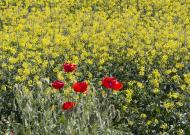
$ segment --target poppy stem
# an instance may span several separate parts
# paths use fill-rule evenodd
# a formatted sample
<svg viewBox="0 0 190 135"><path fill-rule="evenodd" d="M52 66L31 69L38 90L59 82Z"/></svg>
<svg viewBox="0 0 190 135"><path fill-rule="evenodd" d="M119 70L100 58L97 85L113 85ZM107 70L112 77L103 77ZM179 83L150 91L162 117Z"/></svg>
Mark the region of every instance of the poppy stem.
<svg viewBox="0 0 190 135"><path fill-rule="evenodd" d="M107 93L108 97L112 94L112 90L108 90Z"/></svg>

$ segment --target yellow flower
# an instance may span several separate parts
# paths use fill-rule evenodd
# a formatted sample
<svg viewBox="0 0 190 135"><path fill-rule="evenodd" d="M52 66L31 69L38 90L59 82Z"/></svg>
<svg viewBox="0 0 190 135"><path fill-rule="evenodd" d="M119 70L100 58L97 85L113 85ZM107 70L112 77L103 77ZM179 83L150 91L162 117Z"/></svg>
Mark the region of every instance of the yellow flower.
<svg viewBox="0 0 190 135"><path fill-rule="evenodd" d="M127 89L126 91L125 89L126 98L126 102L129 103L132 101L133 91L132 89Z"/></svg>
<svg viewBox="0 0 190 135"><path fill-rule="evenodd" d="M8 68L9 70L13 70L14 68L14 66L13 65L9 65Z"/></svg>
<svg viewBox="0 0 190 135"><path fill-rule="evenodd" d="M152 122L151 120L148 120L146 124L147 125L149 126Z"/></svg>
<svg viewBox="0 0 190 135"><path fill-rule="evenodd" d="M92 65L93 63L92 59L88 59L86 62L88 63L86 64Z"/></svg>
<svg viewBox="0 0 190 135"><path fill-rule="evenodd" d="M64 80L63 73L64 72L57 72L57 79L60 80Z"/></svg>
<svg viewBox="0 0 190 135"><path fill-rule="evenodd" d="M137 82L137 86L142 89L143 87L144 89L144 87L143 83Z"/></svg>
<svg viewBox="0 0 190 135"><path fill-rule="evenodd" d="M134 121L128 120L128 125L131 126L134 124Z"/></svg>
<svg viewBox="0 0 190 135"><path fill-rule="evenodd" d="M180 98L180 94L177 92L170 92L168 95L169 98L173 98L176 99Z"/></svg>
<svg viewBox="0 0 190 135"><path fill-rule="evenodd" d="M172 70L167 70L166 69L165 74L168 75L173 72L172 71Z"/></svg>
<svg viewBox="0 0 190 135"><path fill-rule="evenodd" d="M38 81L40 77L37 75L35 75L34 78L35 81Z"/></svg>
<svg viewBox="0 0 190 135"><path fill-rule="evenodd" d="M179 102L181 101L177 102L176 101L176 105L180 107L183 106L183 102Z"/></svg>
<svg viewBox="0 0 190 135"><path fill-rule="evenodd" d="M156 95L157 94L161 91L157 88L154 88L153 91Z"/></svg>
<svg viewBox="0 0 190 135"><path fill-rule="evenodd" d="M185 74L183 75L184 77L184 81L186 84L190 84L190 73Z"/></svg>
<svg viewBox="0 0 190 135"><path fill-rule="evenodd" d="M167 129L168 127L167 123L163 123L160 127L162 129Z"/></svg>
<svg viewBox="0 0 190 135"><path fill-rule="evenodd" d="M152 80L151 81L152 84L155 88L159 88L159 81L156 79Z"/></svg>
<svg viewBox="0 0 190 135"><path fill-rule="evenodd" d="M163 63L167 63L168 57L167 55L163 55L161 59L161 60Z"/></svg>
<svg viewBox="0 0 190 135"><path fill-rule="evenodd" d="M184 64L180 63L176 63L175 67L179 69L182 69L184 66Z"/></svg>
<svg viewBox="0 0 190 135"><path fill-rule="evenodd" d="M172 102L167 101L163 103L163 107L167 109L165 110L169 110L174 108L174 103Z"/></svg>
<svg viewBox="0 0 190 135"><path fill-rule="evenodd" d="M153 70L152 74L154 78L159 79L161 76L158 70L156 69L154 70Z"/></svg>
<svg viewBox="0 0 190 135"><path fill-rule="evenodd" d="M22 80L21 77L22 76L17 76L16 75L15 80L20 82Z"/></svg>
<svg viewBox="0 0 190 135"><path fill-rule="evenodd" d="M145 67L142 66L140 69L139 75L142 76L143 76L145 71Z"/></svg>
<svg viewBox="0 0 190 135"><path fill-rule="evenodd" d="M122 105L122 110L125 111L126 111L127 107L125 104L123 107Z"/></svg>
<svg viewBox="0 0 190 135"><path fill-rule="evenodd" d="M147 115L143 113L140 115L141 118L146 119L147 117Z"/></svg>
<svg viewBox="0 0 190 135"><path fill-rule="evenodd" d="M12 57L10 57L9 60L10 63L13 64L17 63L18 60L16 58Z"/></svg>
<svg viewBox="0 0 190 135"><path fill-rule="evenodd" d="M59 69L58 68L54 68L53 71L53 72L57 72L55 73L59 72Z"/></svg>
<svg viewBox="0 0 190 135"><path fill-rule="evenodd" d="M6 63L2 63L1 67L2 65L2 68L6 68L7 66L7 64Z"/></svg>

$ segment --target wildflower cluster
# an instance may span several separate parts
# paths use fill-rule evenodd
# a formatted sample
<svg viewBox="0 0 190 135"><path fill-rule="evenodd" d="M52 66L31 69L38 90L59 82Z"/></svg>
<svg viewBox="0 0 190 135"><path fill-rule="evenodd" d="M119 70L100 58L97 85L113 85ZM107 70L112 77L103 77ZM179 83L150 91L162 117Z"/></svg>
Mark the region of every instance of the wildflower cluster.
<svg viewBox="0 0 190 135"><path fill-rule="evenodd" d="M107 88L110 88L117 91L121 90L123 86L123 84L118 81L115 77L104 77L102 81L102 85ZM72 89L73 88L75 92L83 93L87 93L87 91L88 83L84 81L82 82L76 82L72 85ZM75 65L77 64L70 63L67 63L63 64L64 73L65 72L71 72L75 71L77 66ZM51 84L53 88L57 89L58 90L62 89L64 87L65 83L59 80L54 81L52 84ZM63 103L62 108L64 110L69 110L73 108L76 104L75 102L68 101Z"/></svg>
<svg viewBox="0 0 190 135"><path fill-rule="evenodd" d="M73 129L80 129L80 134L90 134L85 127L78 127L77 122L82 121L84 125L89 125L89 121L94 121L90 116L96 116L92 118L98 119L100 123L94 123L94 131L91 127L91 132L95 133L95 130L102 131L106 128L105 134L111 130L112 134L119 134L118 131L124 131L129 134L188 134L190 131L190 107L189 105L190 87L190 0L92 0L88 1L70 0L0 0L0 107L0 134L5 134L8 129L12 131L13 126L16 127L23 126L25 130L21 134L36 134L36 132L51 134L62 134L61 123L69 123L67 134L79 134ZM63 99L66 103L62 105L63 110L72 108L76 106L77 113L70 119L65 120L56 107L62 103ZM101 113L101 108L105 108L112 111L116 113L120 110L121 119L113 118L111 123L106 121L111 117L106 117L106 113ZM114 107L106 108L107 103L102 106L104 98L97 99L94 93L99 93L103 94L100 96L106 97ZM83 110L86 112L83 118L78 119ZM99 82L109 90L105 91L98 83ZM91 95L81 98L81 93ZM114 124L114 128L112 128L105 122ZM87 93L87 89L96 89ZM59 64L66 60L68 62L64 64ZM110 129L118 129L117 133ZM113 90L113 96L108 94ZM89 102L85 105L80 102ZM32 127L37 125L42 128ZM61 131L54 133L56 129ZM47 111L46 108L53 108ZM117 91L123 89L118 94ZM113 112L112 116L117 116ZM51 87L48 85L52 82ZM64 92L60 89L64 88Z"/></svg>

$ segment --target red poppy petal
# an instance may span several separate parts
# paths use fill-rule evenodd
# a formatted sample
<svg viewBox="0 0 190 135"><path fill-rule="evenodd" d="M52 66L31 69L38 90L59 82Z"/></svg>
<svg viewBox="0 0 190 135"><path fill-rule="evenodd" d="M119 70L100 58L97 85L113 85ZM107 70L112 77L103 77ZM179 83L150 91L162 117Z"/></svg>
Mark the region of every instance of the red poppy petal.
<svg viewBox="0 0 190 135"><path fill-rule="evenodd" d="M115 90L119 90L123 88L123 84L117 81L116 81L113 86L114 91Z"/></svg>
<svg viewBox="0 0 190 135"><path fill-rule="evenodd" d="M115 77L104 77L102 81L102 85L107 88L112 88L113 87L113 83L117 80L116 79Z"/></svg>
<svg viewBox="0 0 190 135"><path fill-rule="evenodd" d="M76 64L70 63L64 63L63 66L64 71L67 72L73 72L76 68Z"/></svg>
<svg viewBox="0 0 190 135"><path fill-rule="evenodd" d="M81 92L82 93L88 90L87 89L88 84L85 82L75 82L77 83L73 84L73 89L77 92Z"/></svg>
<svg viewBox="0 0 190 135"><path fill-rule="evenodd" d="M63 102L62 109L64 110L68 110L73 108L76 104L75 102L65 102L64 104Z"/></svg>
<svg viewBox="0 0 190 135"><path fill-rule="evenodd" d="M64 87L64 82L57 80L55 81L51 84L53 88L54 87L56 89L60 89Z"/></svg>

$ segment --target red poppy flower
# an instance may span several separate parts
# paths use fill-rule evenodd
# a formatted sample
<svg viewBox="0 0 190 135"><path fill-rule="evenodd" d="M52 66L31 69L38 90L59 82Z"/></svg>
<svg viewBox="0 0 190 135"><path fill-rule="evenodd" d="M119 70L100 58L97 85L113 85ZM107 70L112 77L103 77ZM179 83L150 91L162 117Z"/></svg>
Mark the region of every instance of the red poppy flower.
<svg viewBox="0 0 190 135"><path fill-rule="evenodd" d="M63 68L65 72L72 72L77 69L75 68L77 67L76 64L70 63L65 63L64 65L63 63Z"/></svg>
<svg viewBox="0 0 190 135"><path fill-rule="evenodd" d="M64 110L68 110L73 108L76 104L75 102L64 102L62 106L63 111Z"/></svg>
<svg viewBox="0 0 190 135"><path fill-rule="evenodd" d="M54 87L54 88L59 90L59 89L63 88L65 84L64 83L64 82L57 80L52 83L52 87Z"/></svg>
<svg viewBox="0 0 190 135"><path fill-rule="evenodd" d="M115 77L104 77L102 81L102 85L107 88L112 88L115 81L117 81Z"/></svg>
<svg viewBox="0 0 190 135"><path fill-rule="evenodd" d="M115 77L104 77L102 80L102 85L107 88L110 89L116 90L117 91L123 88L123 84L118 81L117 80Z"/></svg>
<svg viewBox="0 0 190 135"><path fill-rule="evenodd" d="M83 93L87 91L87 86L88 86L87 82L78 82L74 83L72 87L73 87L74 91Z"/></svg>

